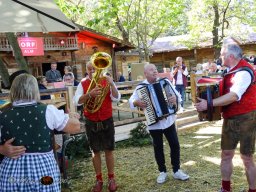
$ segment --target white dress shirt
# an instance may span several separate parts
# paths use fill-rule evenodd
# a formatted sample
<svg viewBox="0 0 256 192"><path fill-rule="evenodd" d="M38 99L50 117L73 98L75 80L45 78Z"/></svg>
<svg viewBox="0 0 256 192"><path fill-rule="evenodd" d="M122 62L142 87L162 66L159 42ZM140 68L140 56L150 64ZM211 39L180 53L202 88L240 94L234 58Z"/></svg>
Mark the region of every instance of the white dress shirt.
<svg viewBox="0 0 256 192"><path fill-rule="evenodd" d="M176 117L176 115L174 114L170 115L168 117L158 121L158 122L154 124L147 127L149 131L150 130L158 130L165 129L169 127L174 123L175 123ZM133 103L136 100L140 100L139 95L138 97L137 89L138 89L143 86L142 85L138 85L135 90L131 96L129 100L130 107L131 109L135 109L136 108ZM180 95L176 90L170 81L168 80L173 89L177 96L178 100L178 104L180 105L181 101L182 100ZM142 83L151 84L146 80L144 80Z"/></svg>

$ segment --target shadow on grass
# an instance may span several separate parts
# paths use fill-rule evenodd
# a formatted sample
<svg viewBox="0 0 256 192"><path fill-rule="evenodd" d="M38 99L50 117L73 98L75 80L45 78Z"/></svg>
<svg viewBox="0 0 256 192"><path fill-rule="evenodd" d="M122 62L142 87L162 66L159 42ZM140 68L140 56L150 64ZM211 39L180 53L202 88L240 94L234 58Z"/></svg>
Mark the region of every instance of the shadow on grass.
<svg viewBox="0 0 256 192"><path fill-rule="evenodd" d="M204 127L196 127L185 132L179 133L179 137L181 149L181 168L190 175L190 179L187 181L179 181L172 178L171 173L171 165L169 155L169 149L165 139L165 148L166 164L169 177L166 183L160 185L156 183L156 178L159 173L154 158L152 145L148 145L143 147L118 147L115 151L115 173L119 192L216 192L220 187L220 172L219 168L220 160L220 138L221 122L214 122L203 126ZM89 192L95 181L95 177L93 168L90 157L86 159L75 159L73 165L68 171L70 184L72 191L79 192ZM247 183L238 149L234 159L234 170L232 178L232 182L233 192L240 192L247 188ZM104 185L104 191L107 191L107 174L105 161L102 164L103 169ZM105 159L104 154L101 159Z"/></svg>

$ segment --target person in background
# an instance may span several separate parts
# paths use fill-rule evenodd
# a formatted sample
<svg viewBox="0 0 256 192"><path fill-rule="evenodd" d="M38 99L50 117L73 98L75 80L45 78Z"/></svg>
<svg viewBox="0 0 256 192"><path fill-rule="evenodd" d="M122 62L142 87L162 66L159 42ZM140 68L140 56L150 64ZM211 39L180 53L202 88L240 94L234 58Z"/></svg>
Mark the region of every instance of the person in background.
<svg viewBox="0 0 256 192"><path fill-rule="evenodd" d="M208 63L204 63L202 64L203 70L204 73L208 73L209 71L210 63L206 62Z"/></svg>
<svg viewBox="0 0 256 192"><path fill-rule="evenodd" d="M128 65L128 81L132 81L131 67L132 66Z"/></svg>
<svg viewBox="0 0 256 192"><path fill-rule="evenodd" d="M187 68L183 62L183 61L182 57L177 57L176 60L176 65L173 67L172 72L174 79L174 84L176 89L180 94L182 98L181 106L180 111L181 112L185 111L184 110L185 91L185 90L187 86L187 77L189 73L188 72Z"/></svg>
<svg viewBox="0 0 256 192"><path fill-rule="evenodd" d="M43 90L47 89L47 81L45 76L39 76L38 78L37 76L38 87L39 85L39 90ZM51 96L49 95L44 95L39 97L41 98L39 99L44 100L51 99Z"/></svg>
<svg viewBox="0 0 256 192"><path fill-rule="evenodd" d="M10 90L10 97L11 105L8 107L0 110L1 144L15 137L13 143L14 146L26 146L25 154L11 158L6 155L0 165L0 189L4 191L52 191L61 192L61 179L59 169L53 153L52 133L54 129L74 134L80 132L80 128L79 115L76 113L64 114L63 110L58 110L54 105L47 105L39 103L40 99L38 84L36 78L29 74L21 74L15 78ZM52 181L51 185L46 185L40 184L47 180L51 179ZM32 182L24 182L24 178L28 181ZM10 182L10 178L14 181L16 182Z"/></svg>
<svg viewBox="0 0 256 192"><path fill-rule="evenodd" d="M66 66L65 65L64 70L63 82L65 82L65 76L67 75L68 76L72 75L72 80L73 80L75 84L78 84L76 85L74 86L77 86L79 84L78 83L75 79L74 73L72 71L72 67L70 66Z"/></svg>
<svg viewBox="0 0 256 192"><path fill-rule="evenodd" d="M64 69L64 75L68 73L73 73L72 68L71 66L65 66ZM63 76L63 78L64 78L64 77Z"/></svg>
<svg viewBox="0 0 256 192"><path fill-rule="evenodd" d="M63 81L65 82L65 86L66 85L78 86L79 82L74 79L74 77L73 73L69 72L67 73L63 76Z"/></svg>
<svg viewBox="0 0 256 192"><path fill-rule="evenodd" d="M119 70L117 74L118 80L118 82L125 82L125 78L124 77L120 71Z"/></svg>
<svg viewBox="0 0 256 192"><path fill-rule="evenodd" d="M203 67L201 63L198 63L196 66L196 70L195 74L203 74L204 72L203 71Z"/></svg>
<svg viewBox="0 0 256 192"><path fill-rule="evenodd" d="M153 140L153 144L155 157L158 167L160 173L157 179L157 183L161 184L165 182L167 178L167 169L165 163L165 158L163 146L163 136L164 134L169 144L170 150L170 155L173 172L172 176L176 179L181 180L185 180L189 179L189 176L183 172L180 168L180 147L175 124L176 119L176 115L172 114L167 117L160 120L156 123L147 127ZM151 84L156 82L158 76L158 72L154 64L146 64L144 67L144 74L147 79L142 82L146 84ZM142 101L139 97L137 91L143 85L138 85L129 100L129 102L131 109L138 107L144 109L148 105ZM180 95L173 86L170 81L168 81L170 86L172 86L176 93L176 95L173 95L167 99L169 102L175 105L178 103L180 106L181 99ZM178 102L175 100L178 99Z"/></svg>
<svg viewBox="0 0 256 192"><path fill-rule="evenodd" d="M96 175L96 183L92 190L94 192L101 192L103 188L102 168L101 166L102 162L101 157L101 151L104 151L108 174L108 187L109 191L113 192L117 190L114 172L114 152L115 141L114 137L115 133L113 120L112 113L112 101L118 102L120 99L120 94L118 91L116 86L113 81L112 77L106 75L106 80L101 84L106 86L107 82L110 84L110 88L99 110L95 112L88 112L84 107L84 115L86 119L86 131L91 149L92 149L92 159L94 168ZM74 97L74 101L77 106L84 104L88 100L97 97L102 94L102 88L97 86L88 92L87 91L92 80L95 69L90 60L86 65L87 72L89 77L82 79L78 86Z"/></svg>
<svg viewBox="0 0 256 192"><path fill-rule="evenodd" d="M256 73L251 65L242 58L242 51L240 47L233 38L228 38L223 41L223 44L220 56L222 60L222 65L227 67L228 71L224 76L223 81L224 83L221 96L213 99L211 104L213 107L220 106L222 107L222 114L224 121L223 120L221 139L221 165L220 165L222 181L222 185L221 192L231 192L231 177L233 169L233 165L232 160L235 154L235 150L240 142L240 156L243 162L245 169L245 173L249 186L248 192L256 192L256 167L254 161L253 155L255 151L256 120L256 87L255 82ZM196 109L199 111L207 110L208 105L206 100L198 98L199 102L195 104ZM247 70L236 71L237 69L241 69L245 67L251 68L252 76Z"/></svg>
<svg viewBox="0 0 256 192"><path fill-rule="evenodd" d="M46 76L45 74L48 83L57 82L63 81L62 80L62 79L60 71L57 70L57 64L56 62L52 62L51 65L51 69L46 72Z"/></svg>
<svg viewBox="0 0 256 192"><path fill-rule="evenodd" d="M209 67L209 68L208 72L211 73L219 73L220 72L218 68L216 63L211 63Z"/></svg>

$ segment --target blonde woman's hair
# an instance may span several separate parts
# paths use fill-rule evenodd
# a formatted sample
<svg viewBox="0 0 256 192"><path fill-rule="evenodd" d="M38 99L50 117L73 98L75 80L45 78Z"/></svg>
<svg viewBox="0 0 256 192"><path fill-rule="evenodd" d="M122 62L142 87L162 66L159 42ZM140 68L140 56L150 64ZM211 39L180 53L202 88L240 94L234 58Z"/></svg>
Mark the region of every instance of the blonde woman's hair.
<svg viewBox="0 0 256 192"><path fill-rule="evenodd" d="M35 101L39 102L40 100L40 95L37 81L35 77L29 74L21 74L15 78L12 84L10 91L10 101L12 102L20 100L27 101Z"/></svg>
<svg viewBox="0 0 256 192"><path fill-rule="evenodd" d="M66 66L64 67L67 71L68 69L68 72L72 72L72 67L70 66Z"/></svg>

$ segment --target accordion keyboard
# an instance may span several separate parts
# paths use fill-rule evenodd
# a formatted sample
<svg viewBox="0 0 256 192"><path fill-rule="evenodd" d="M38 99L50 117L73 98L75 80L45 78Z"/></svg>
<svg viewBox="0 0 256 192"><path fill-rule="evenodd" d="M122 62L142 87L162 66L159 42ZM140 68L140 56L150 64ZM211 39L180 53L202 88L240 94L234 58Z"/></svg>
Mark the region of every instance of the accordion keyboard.
<svg viewBox="0 0 256 192"><path fill-rule="evenodd" d="M151 102L150 97L150 96L146 87L141 87L143 88L139 88L137 91L139 98L147 105L145 109L144 110L145 115L146 119L148 125L151 125L157 122L157 120L154 109Z"/></svg>

